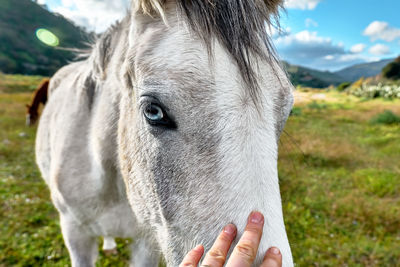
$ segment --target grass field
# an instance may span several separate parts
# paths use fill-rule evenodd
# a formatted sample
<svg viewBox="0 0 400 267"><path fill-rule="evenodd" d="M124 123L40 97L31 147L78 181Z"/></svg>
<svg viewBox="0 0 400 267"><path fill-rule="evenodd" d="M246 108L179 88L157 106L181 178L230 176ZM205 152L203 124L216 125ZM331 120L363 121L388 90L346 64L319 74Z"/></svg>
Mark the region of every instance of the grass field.
<svg viewBox="0 0 400 267"><path fill-rule="evenodd" d="M283 203L286 225L294 256L296 266L400 266L400 123L387 118L387 109L400 116L400 101L365 100L333 92L296 92L298 101L281 140L279 167ZM27 128L24 124L25 103L29 103L30 93L40 81L41 77L7 76L1 75L0 80L0 199L0 266L69 266L68 254L63 242L58 221L58 216L49 199L49 192L41 178L34 161L34 148L35 128ZM107 257L101 253L98 266L124 266L128 258L126 251L129 240L118 240L119 255Z"/></svg>

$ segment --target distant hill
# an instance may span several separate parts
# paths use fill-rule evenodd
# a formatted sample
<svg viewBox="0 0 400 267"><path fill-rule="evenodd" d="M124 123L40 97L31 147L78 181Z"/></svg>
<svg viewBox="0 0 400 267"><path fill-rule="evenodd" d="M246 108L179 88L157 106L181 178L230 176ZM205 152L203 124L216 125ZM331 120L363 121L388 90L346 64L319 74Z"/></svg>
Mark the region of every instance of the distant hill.
<svg viewBox="0 0 400 267"><path fill-rule="evenodd" d="M285 68L289 75L292 82L295 86L299 85L307 87L318 88L323 88L327 87L331 85L337 85L345 81L345 79L339 76L334 73L327 71L320 71L300 66L290 64L286 62L282 62Z"/></svg>
<svg viewBox="0 0 400 267"><path fill-rule="evenodd" d="M49 30L57 36L60 42L59 47L68 48L84 48L89 39L89 35L82 28L78 27L68 20L60 15L53 14L44 7L39 5L31 0L0 0L0 71L7 73L34 74L41 75L51 75L62 66L74 59L75 55L71 52L58 49L46 45L39 41L36 35L36 29L43 28Z"/></svg>
<svg viewBox="0 0 400 267"><path fill-rule="evenodd" d="M374 62L355 65L336 72L334 73L342 78L347 81L352 82L356 81L362 77L370 77L375 76L381 73L382 69L388 64L393 61L395 60L393 59L387 59L375 62Z"/></svg>
<svg viewBox="0 0 400 267"><path fill-rule="evenodd" d="M77 26L72 22L60 15L52 13L42 6L31 0L0 0L0 71L6 73L31 74L50 76L62 66L75 59L74 53L60 49L59 48L85 48L85 44L92 38L84 29ZM361 77L366 77L375 76L381 72L384 67L394 59L388 59L377 62L356 65L336 72L320 71L294 65L284 62L283 64L290 76L292 83L296 86L298 85L317 88L323 88L333 85L337 85L345 81L353 81L357 80ZM60 43L58 48L51 47L40 42L36 36L36 29L43 28L50 30L59 38Z"/></svg>
<svg viewBox="0 0 400 267"><path fill-rule="evenodd" d="M294 86L298 85L315 88L324 88L332 85L336 86L343 82L352 82L356 81L362 77L371 77L376 76L381 73L383 68L395 59L386 59L380 61L355 65L336 72L322 71L312 69L283 62L283 64L287 71Z"/></svg>

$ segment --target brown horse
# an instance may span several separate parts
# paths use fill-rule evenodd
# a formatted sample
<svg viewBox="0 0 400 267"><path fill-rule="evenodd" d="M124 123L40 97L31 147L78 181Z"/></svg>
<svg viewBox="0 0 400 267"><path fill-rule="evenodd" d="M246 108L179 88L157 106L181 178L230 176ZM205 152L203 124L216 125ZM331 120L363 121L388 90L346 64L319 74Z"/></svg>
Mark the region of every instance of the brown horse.
<svg viewBox="0 0 400 267"><path fill-rule="evenodd" d="M40 104L41 102L44 106L46 104L47 100L48 93L49 79L46 79L42 81L42 82L35 91L33 99L31 105L27 104L26 123L27 126L33 126L36 122L39 116L38 112Z"/></svg>

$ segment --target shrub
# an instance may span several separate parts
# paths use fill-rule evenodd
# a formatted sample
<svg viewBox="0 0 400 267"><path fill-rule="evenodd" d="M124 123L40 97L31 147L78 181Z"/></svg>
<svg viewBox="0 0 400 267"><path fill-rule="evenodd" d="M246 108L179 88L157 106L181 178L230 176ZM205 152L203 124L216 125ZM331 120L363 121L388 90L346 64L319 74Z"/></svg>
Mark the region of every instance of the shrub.
<svg viewBox="0 0 400 267"><path fill-rule="evenodd" d="M365 81L364 77L361 77L360 79L353 83L352 87L354 88L358 88L362 86L364 83L364 79Z"/></svg>
<svg viewBox="0 0 400 267"><path fill-rule="evenodd" d="M373 124L383 124L388 125L400 123L400 116L398 116L391 111L389 110L385 110L384 112L379 114L372 118L370 122Z"/></svg>
<svg viewBox="0 0 400 267"><path fill-rule="evenodd" d="M348 88L351 84L350 82L344 82L340 84L337 88L338 91L341 92Z"/></svg>
<svg viewBox="0 0 400 267"><path fill-rule="evenodd" d="M302 109L299 107L293 107L290 113L290 116L300 116L302 113Z"/></svg>
<svg viewBox="0 0 400 267"><path fill-rule="evenodd" d="M377 84L379 85L372 85L362 84L360 87L352 88L350 93L358 97L373 98L382 97L388 99L400 98L400 85L392 84L387 84L385 85L381 83Z"/></svg>

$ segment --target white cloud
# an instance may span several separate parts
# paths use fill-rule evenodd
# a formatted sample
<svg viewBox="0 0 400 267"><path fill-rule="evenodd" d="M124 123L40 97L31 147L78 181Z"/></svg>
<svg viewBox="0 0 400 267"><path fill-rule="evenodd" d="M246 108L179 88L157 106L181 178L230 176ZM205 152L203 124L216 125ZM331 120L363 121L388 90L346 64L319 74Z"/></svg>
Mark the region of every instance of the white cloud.
<svg viewBox="0 0 400 267"><path fill-rule="evenodd" d="M285 7L291 9L311 10L315 9L321 0L286 0L285 3Z"/></svg>
<svg viewBox="0 0 400 267"><path fill-rule="evenodd" d="M305 21L305 25L307 28L312 27L318 27L318 23L310 18L307 18Z"/></svg>
<svg viewBox="0 0 400 267"><path fill-rule="evenodd" d="M389 42L393 41L398 38L400 38L400 29L389 26L390 25L386 22L380 21L374 21L364 30L363 35L366 36L370 37L371 41L375 41L380 39Z"/></svg>
<svg viewBox="0 0 400 267"><path fill-rule="evenodd" d="M70 19L79 25L87 28L88 29L99 33L104 31L113 23L117 20L121 20L127 13L129 1L127 0L61 0L61 5L51 9L56 12ZM44 2L46 0L40 0Z"/></svg>
<svg viewBox="0 0 400 267"><path fill-rule="evenodd" d="M337 61L343 63L354 62L367 61L368 58L364 56L356 54L344 54L337 57Z"/></svg>
<svg viewBox="0 0 400 267"><path fill-rule="evenodd" d="M274 39L279 55L285 60L292 64L301 65L315 69L335 71L353 65L370 61L370 57L360 54L352 53L346 50L344 43L340 42L338 43L334 43L331 38L319 36L317 32L304 31L280 37ZM357 47L359 52L361 47Z"/></svg>
<svg viewBox="0 0 400 267"><path fill-rule="evenodd" d="M381 44L377 44L369 49L369 53L375 55L383 55L390 54L390 48L388 46Z"/></svg>
<svg viewBox="0 0 400 267"><path fill-rule="evenodd" d="M353 45L350 50L352 54L353 53L355 54L362 53L366 47L366 45L361 43L359 44Z"/></svg>
<svg viewBox="0 0 400 267"><path fill-rule="evenodd" d="M74 1L72 0L63 0L61 1L63 6L66 7L73 7L74 5Z"/></svg>
<svg viewBox="0 0 400 267"><path fill-rule="evenodd" d="M317 61L316 65L318 69L325 70L336 71L347 67L353 65L367 62L376 61L378 60L376 58L372 59L366 56L359 54L340 54L342 55L337 55L330 57L326 57L322 60Z"/></svg>
<svg viewBox="0 0 400 267"><path fill-rule="evenodd" d="M376 62L382 60L382 58L378 57L370 57L372 58L368 58L367 61L368 62Z"/></svg>
<svg viewBox="0 0 400 267"><path fill-rule="evenodd" d="M46 4L46 0L37 0L37 3L41 5L42 5Z"/></svg>
<svg viewBox="0 0 400 267"><path fill-rule="evenodd" d="M319 69L338 69L345 65L342 61L337 67L340 56L346 54L343 44L340 43L336 44L332 42L331 38L318 36L318 32L311 32L307 30L281 37L275 39L275 44L279 53L283 59L291 63Z"/></svg>
<svg viewBox="0 0 400 267"><path fill-rule="evenodd" d="M292 51L300 57L303 53L305 57L312 55L317 56L323 56L340 53L344 53L343 44L333 44L331 39L326 37L322 37L318 36L317 32L311 32L306 30L293 34L279 37L275 40L275 44L282 49L288 51Z"/></svg>

